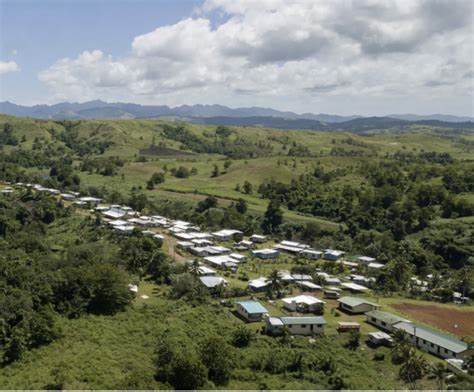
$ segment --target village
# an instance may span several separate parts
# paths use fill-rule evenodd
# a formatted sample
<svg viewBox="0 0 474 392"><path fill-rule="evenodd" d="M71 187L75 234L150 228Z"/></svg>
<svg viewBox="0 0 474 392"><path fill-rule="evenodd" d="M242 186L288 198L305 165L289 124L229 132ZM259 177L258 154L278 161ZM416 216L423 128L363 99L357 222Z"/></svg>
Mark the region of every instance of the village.
<svg viewBox="0 0 474 392"><path fill-rule="evenodd" d="M455 372L464 372L463 361L474 354L474 348L463 340L425 325L386 311L376 295L372 293L376 281L373 272L385 267L375 259L362 255L347 255L343 250L329 249L314 249L308 245L288 240L276 241L268 236L257 233L246 237L241 231L228 228L213 232L205 232L191 222L170 219L160 215L143 215L126 206L102 204L102 199L73 193L65 193L36 184L7 184L1 191L4 196L24 188L54 196L75 207L101 217L103 225L122 237L140 233L160 241L176 263L186 263L195 267L200 281L212 295L218 296L219 291L225 288L235 288L245 290L246 295L231 302L221 300L239 321L250 324L269 336L301 335L313 338L332 329L340 333L356 331L361 332L369 347L393 346L395 334L403 331L409 342L425 352L445 360L449 369ZM300 271L302 266L316 262L331 266L331 274L318 267L315 276ZM422 291L427 291L430 283L413 276L412 284ZM461 293L455 293L451 300L459 305L468 301ZM140 291L138 285L130 284L129 289L138 295ZM457 327L456 320L452 320L454 327Z"/></svg>

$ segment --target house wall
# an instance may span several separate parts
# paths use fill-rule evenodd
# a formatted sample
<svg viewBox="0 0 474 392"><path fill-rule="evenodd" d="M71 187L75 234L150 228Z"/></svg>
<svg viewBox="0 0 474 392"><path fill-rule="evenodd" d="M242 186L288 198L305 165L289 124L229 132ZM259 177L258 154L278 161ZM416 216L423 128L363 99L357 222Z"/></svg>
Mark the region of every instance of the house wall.
<svg viewBox="0 0 474 392"><path fill-rule="evenodd" d="M324 330L325 324L295 324L291 325L287 325L288 329L289 332L293 335L303 335L320 334L324 332Z"/></svg>
<svg viewBox="0 0 474 392"><path fill-rule="evenodd" d="M256 314L251 314L247 313L245 309L239 304L237 304L236 310L238 314L239 314L243 317L249 322L260 321L262 320L263 314L260 313Z"/></svg>
<svg viewBox="0 0 474 392"><path fill-rule="evenodd" d="M339 307L351 313L356 314L364 313L375 309L372 305L366 304L362 304L352 307L342 303L339 303Z"/></svg>
<svg viewBox="0 0 474 392"><path fill-rule="evenodd" d="M439 346L439 345L430 342L416 336L416 346L422 349L427 351L432 354L446 359L449 358L462 358L466 356L467 350L463 353L457 354L452 352L452 351ZM415 336L409 334L409 341L413 344L415 344ZM469 351L474 351L473 349Z"/></svg>
<svg viewBox="0 0 474 392"><path fill-rule="evenodd" d="M390 324L383 322L382 321L378 319L373 317L367 316L367 322L373 325L374 325L380 329L390 332L393 332L394 330L393 326Z"/></svg>

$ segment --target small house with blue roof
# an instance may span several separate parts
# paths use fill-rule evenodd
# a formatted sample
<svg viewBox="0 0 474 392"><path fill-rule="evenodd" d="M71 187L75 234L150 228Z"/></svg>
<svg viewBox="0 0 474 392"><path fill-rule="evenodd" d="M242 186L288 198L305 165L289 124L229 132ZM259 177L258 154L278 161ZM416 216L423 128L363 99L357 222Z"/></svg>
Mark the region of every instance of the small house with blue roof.
<svg viewBox="0 0 474 392"><path fill-rule="evenodd" d="M257 301L249 300L240 301L236 302L236 310L239 315L249 322L254 322L263 320L263 316L269 313L267 309Z"/></svg>

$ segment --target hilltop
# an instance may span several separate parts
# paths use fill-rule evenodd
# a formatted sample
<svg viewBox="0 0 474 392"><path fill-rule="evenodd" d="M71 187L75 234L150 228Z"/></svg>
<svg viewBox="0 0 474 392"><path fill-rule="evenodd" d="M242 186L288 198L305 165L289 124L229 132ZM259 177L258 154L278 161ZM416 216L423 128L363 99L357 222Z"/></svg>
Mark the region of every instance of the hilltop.
<svg viewBox="0 0 474 392"><path fill-rule="evenodd" d="M308 129L317 130L363 132L377 130L386 130L396 127L400 129L415 125L426 125L445 128L451 128L474 129L474 118L436 114L423 116L419 115L406 114L381 117L345 116L307 113L299 114L292 112L259 107L231 108L221 105L183 105L172 108L165 105L142 105L130 103L109 103L99 100L80 103L60 103L53 105L37 105L29 107L7 102L0 102L0 113L22 117L66 120L93 119L113 119L152 118L169 117L199 123L221 125L271 127L286 129Z"/></svg>

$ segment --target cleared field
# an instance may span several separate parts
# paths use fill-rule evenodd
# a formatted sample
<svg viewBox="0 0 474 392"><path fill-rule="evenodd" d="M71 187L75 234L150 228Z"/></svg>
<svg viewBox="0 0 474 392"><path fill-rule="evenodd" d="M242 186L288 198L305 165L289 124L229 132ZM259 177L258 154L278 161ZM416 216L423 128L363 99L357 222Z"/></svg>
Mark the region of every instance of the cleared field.
<svg viewBox="0 0 474 392"><path fill-rule="evenodd" d="M461 337L466 336L474 338L474 310L470 309L465 311L444 307L433 305L427 305L404 303L390 305L403 314L427 324L429 324L453 334Z"/></svg>

